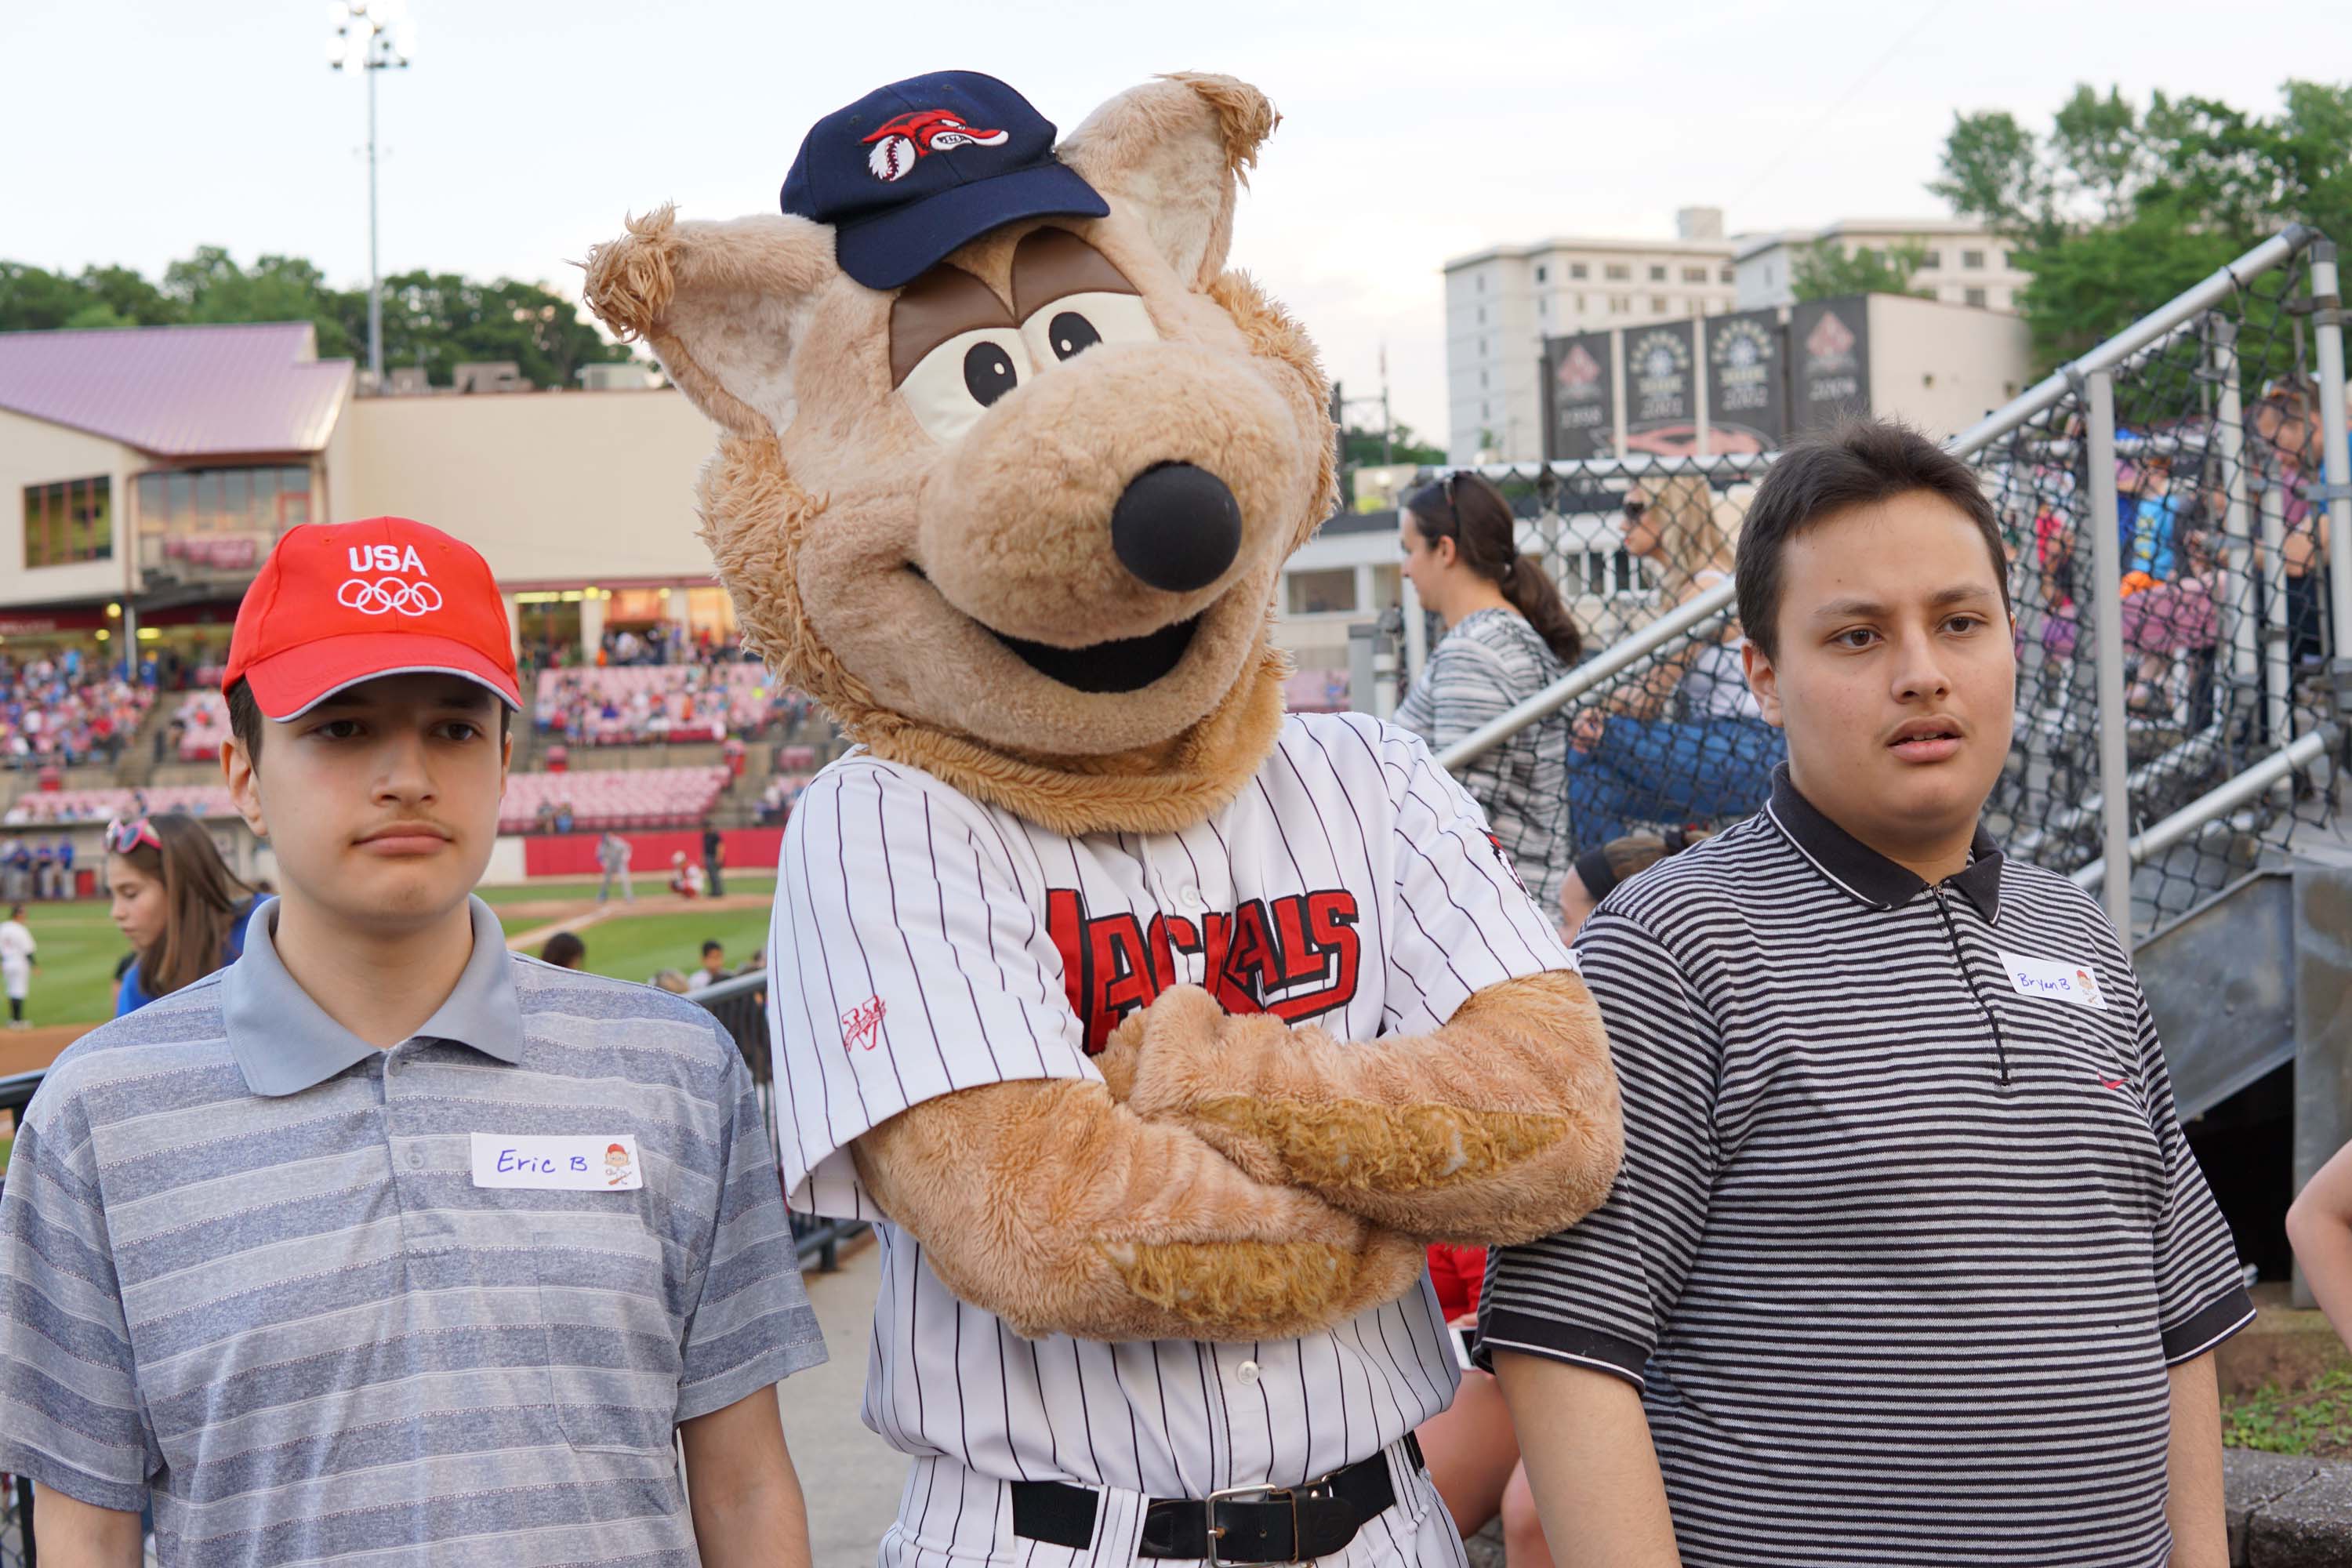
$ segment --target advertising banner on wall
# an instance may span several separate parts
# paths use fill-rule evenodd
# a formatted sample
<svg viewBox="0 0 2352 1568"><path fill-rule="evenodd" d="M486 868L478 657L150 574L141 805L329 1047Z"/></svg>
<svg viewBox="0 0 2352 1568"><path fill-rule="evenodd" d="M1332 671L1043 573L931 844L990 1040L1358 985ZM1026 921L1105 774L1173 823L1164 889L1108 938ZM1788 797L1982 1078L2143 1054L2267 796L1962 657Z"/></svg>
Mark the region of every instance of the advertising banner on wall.
<svg viewBox="0 0 2352 1568"><path fill-rule="evenodd" d="M1628 444L1632 451L1682 455L1696 449L1697 353L1696 321L1681 321L1623 329Z"/></svg>
<svg viewBox="0 0 2352 1568"><path fill-rule="evenodd" d="M1868 370L1867 296L1856 295L1800 303L1793 308L1788 331L1792 364L1789 427L1791 435L1822 428L1847 416L1867 413L1872 405Z"/></svg>
<svg viewBox="0 0 2352 1568"><path fill-rule="evenodd" d="M1601 332L1545 340L1544 365L1547 419L1545 455L1548 460L1589 458L1613 455L1615 415L1611 365L1612 334Z"/></svg>
<svg viewBox="0 0 2352 1568"><path fill-rule="evenodd" d="M1719 453L1760 451L1781 447L1788 431L1788 341L1777 310L1769 309L1706 319L1704 324L1710 449Z"/></svg>

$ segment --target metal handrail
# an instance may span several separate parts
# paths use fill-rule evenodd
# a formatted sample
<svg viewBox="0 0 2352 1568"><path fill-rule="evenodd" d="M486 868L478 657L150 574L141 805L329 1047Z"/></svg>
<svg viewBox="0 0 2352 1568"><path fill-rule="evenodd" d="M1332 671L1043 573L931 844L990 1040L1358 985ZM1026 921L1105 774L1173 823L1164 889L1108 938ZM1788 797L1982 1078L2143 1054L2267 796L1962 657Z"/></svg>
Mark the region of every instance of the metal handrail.
<svg viewBox="0 0 2352 1568"><path fill-rule="evenodd" d="M2287 260L2320 236L2303 225L2293 225L2077 359L1945 444L1953 456L1969 457L2063 400L2083 375L2118 365L2262 273ZM1685 632L1732 606L1736 585L1726 582L1694 597L1674 612L1614 645L1438 754L1437 762L1451 771L1681 637ZM1554 473L1636 473L1634 465L1658 461L1644 455L1614 460L1582 459L1545 465ZM1483 465L1475 470L1492 476L1525 473L1525 466ZM1674 459L1677 466L1726 459Z"/></svg>
<svg viewBox="0 0 2352 1568"><path fill-rule="evenodd" d="M2294 773L2316 763L2337 741L2341 732L2334 724L2323 724L2130 838L2127 855L2131 864L2137 865L2181 842L2198 828L2252 800ZM2072 880L2087 890L2098 888L2105 874L2105 856L2070 873Z"/></svg>

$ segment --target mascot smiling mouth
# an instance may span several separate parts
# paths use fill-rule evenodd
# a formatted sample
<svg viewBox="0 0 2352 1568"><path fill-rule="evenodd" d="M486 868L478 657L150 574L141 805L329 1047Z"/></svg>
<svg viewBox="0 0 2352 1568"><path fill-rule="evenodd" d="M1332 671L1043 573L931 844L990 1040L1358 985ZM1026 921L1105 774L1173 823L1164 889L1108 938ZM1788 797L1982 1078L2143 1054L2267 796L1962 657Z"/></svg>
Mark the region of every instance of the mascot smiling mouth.
<svg viewBox="0 0 2352 1568"><path fill-rule="evenodd" d="M1189 649L1204 611L1149 634L1075 647L1064 647L1008 635L969 615L964 616L1043 676L1088 694L1121 694L1142 689L1172 672ZM940 592L919 564L909 562L905 568L936 593ZM956 608L941 593L941 603Z"/></svg>
<svg viewBox="0 0 2352 1568"><path fill-rule="evenodd" d="M996 639L1042 675L1084 692L1101 694L1129 693L1152 684L1174 669L1190 647L1201 617L1197 615L1145 636L1103 642L1076 648L1065 648L1012 637L988 627Z"/></svg>

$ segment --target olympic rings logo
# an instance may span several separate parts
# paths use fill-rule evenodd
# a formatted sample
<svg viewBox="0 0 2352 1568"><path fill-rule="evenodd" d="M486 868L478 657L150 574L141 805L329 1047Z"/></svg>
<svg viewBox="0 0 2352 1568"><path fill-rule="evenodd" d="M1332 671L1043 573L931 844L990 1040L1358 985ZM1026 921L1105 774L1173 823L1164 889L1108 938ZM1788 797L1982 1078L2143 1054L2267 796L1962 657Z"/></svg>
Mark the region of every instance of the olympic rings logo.
<svg viewBox="0 0 2352 1568"><path fill-rule="evenodd" d="M338 591L338 605L372 616L395 612L413 618L442 609L444 601L436 587L426 580L412 584L395 576L371 583L357 578L348 579Z"/></svg>

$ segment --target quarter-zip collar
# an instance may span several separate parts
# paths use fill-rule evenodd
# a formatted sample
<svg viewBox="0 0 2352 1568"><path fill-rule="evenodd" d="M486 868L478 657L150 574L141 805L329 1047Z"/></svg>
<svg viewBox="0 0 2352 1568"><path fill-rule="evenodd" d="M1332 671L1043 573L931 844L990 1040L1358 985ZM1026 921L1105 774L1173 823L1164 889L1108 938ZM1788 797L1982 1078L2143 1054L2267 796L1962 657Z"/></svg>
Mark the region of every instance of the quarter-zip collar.
<svg viewBox="0 0 2352 1568"><path fill-rule="evenodd" d="M1890 910L1909 903L1931 885L1908 869L1866 846L1816 808L1792 784L1786 762L1774 769L1771 795L1765 810L1773 824L1825 878L1856 900L1874 909ZM1940 884L1964 896L1989 924L1998 922L2003 853L2000 847L1979 822L1972 840L1970 864Z"/></svg>

